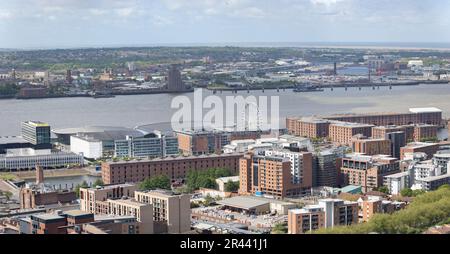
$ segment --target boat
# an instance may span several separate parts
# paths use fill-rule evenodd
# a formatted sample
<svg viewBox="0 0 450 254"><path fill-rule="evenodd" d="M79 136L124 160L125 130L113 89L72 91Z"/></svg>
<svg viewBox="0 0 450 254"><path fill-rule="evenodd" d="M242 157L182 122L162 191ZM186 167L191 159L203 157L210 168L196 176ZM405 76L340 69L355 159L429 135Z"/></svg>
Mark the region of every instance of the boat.
<svg viewBox="0 0 450 254"><path fill-rule="evenodd" d="M116 95L108 94L103 94L95 93L92 97L96 99L99 98L114 98L115 96Z"/></svg>
<svg viewBox="0 0 450 254"><path fill-rule="evenodd" d="M323 92L324 90L324 89L319 87L308 85L305 85L301 86L296 86L294 90L292 91L297 92Z"/></svg>

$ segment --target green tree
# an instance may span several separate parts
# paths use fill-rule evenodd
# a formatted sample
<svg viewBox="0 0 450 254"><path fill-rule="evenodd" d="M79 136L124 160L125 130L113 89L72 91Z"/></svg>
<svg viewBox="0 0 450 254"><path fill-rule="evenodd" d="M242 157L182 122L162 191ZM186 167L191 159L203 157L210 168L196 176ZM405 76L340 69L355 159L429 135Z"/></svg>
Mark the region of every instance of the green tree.
<svg viewBox="0 0 450 254"><path fill-rule="evenodd" d="M196 190L200 188L209 188L213 189L217 188L217 185L215 181L217 178L230 176L232 175L230 171L226 169L220 168L213 168L203 171L194 170L190 170L187 175L186 180L188 188L192 190Z"/></svg>
<svg viewBox="0 0 450 254"><path fill-rule="evenodd" d="M377 191L384 193L389 194L389 190L387 186L382 186L378 188Z"/></svg>
<svg viewBox="0 0 450 254"><path fill-rule="evenodd" d="M230 192L237 192L239 189L240 185L239 181L235 182L234 182L230 180L230 181L227 182L225 186L225 191Z"/></svg>
<svg viewBox="0 0 450 254"><path fill-rule="evenodd" d="M286 234L288 231L287 224L285 223L279 223L275 225L272 229L271 233L274 234Z"/></svg>
<svg viewBox="0 0 450 254"><path fill-rule="evenodd" d="M89 187L87 182L85 181L84 180L81 184L77 184L75 188L75 192L77 197L80 197L80 188L87 188Z"/></svg>
<svg viewBox="0 0 450 254"><path fill-rule="evenodd" d="M205 207L206 206L210 206L214 204L215 204L215 199L208 194L204 199L203 203Z"/></svg>
<svg viewBox="0 0 450 254"><path fill-rule="evenodd" d="M139 184L139 189L144 190L162 189L171 190L171 180L165 175L160 175L150 178L148 178Z"/></svg>
<svg viewBox="0 0 450 254"><path fill-rule="evenodd" d="M400 194L402 195L400 196L407 197L412 197L413 195L413 191L411 189L407 188L406 188L402 190L401 190Z"/></svg>
<svg viewBox="0 0 450 254"><path fill-rule="evenodd" d="M101 186L104 185L103 181L101 179L98 179L93 183L93 187Z"/></svg>

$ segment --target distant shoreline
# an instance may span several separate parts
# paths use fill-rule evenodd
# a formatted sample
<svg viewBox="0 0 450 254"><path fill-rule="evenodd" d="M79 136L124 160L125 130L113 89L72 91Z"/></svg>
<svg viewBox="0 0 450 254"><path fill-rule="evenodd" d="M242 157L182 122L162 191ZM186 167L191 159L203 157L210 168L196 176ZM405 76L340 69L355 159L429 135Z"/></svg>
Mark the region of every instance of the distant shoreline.
<svg viewBox="0 0 450 254"><path fill-rule="evenodd" d="M60 46L38 47L33 46L18 48L0 48L0 52L23 51L66 50L93 49L104 48L110 49L119 48L149 48L166 47L170 48L189 47L227 47L250 48L318 48L316 49L324 48L328 49L333 48L340 49L368 49L391 50L419 50L442 51L450 51L450 42L441 43L439 42L328 42L247 42L217 42L215 43L165 43L153 44L117 45L82 45L76 46L72 45Z"/></svg>

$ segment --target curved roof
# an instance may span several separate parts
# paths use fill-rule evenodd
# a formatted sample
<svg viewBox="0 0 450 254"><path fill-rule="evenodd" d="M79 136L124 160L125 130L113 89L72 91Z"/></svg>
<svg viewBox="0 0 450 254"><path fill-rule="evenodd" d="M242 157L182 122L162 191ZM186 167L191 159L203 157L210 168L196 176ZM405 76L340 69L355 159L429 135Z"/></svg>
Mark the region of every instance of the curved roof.
<svg viewBox="0 0 450 254"><path fill-rule="evenodd" d="M70 128L56 129L51 131L57 135L71 135L81 133L94 133L113 132L121 132L125 133L129 132L131 134L141 135L144 133L143 132L130 128L123 127L105 126L87 126L83 127Z"/></svg>

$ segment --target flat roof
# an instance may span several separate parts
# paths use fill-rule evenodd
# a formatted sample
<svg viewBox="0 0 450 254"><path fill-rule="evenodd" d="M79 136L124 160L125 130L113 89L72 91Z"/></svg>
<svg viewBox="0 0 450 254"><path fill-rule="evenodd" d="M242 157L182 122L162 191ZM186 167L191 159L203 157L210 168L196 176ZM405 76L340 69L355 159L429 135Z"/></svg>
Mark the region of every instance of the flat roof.
<svg viewBox="0 0 450 254"><path fill-rule="evenodd" d="M63 219L65 218L61 216L56 214L50 213L45 213L41 214L34 214L31 216L44 220L52 220Z"/></svg>
<svg viewBox="0 0 450 254"><path fill-rule="evenodd" d="M347 186L346 186L340 189L343 192L347 192L363 188L360 186L353 185L349 185Z"/></svg>
<svg viewBox="0 0 450 254"><path fill-rule="evenodd" d="M80 216L91 215L91 213L79 210L70 210L63 213L70 216Z"/></svg>
<svg viewBox="0 0 450 254"><path fill-rule="evenodd" d="M424 107L422 108L411 108L408 110L412 113L435 113L442 112L442 110L438 108L434 107Z"/></svg>
<svg viewBox="0 0 450 254"><path fill-rule="evenodd" d="M444 174L446 175L433 176L427 177L420 180L417 181L422 181L426 182L438 180L448 178L450 178L450 174Z"/></svg>
<svg viewBox="0 0 450 254"><path fill-rule="evenodd" d="M52 132L58 135L71 135L79 133L94 133L111 132L115 131L116 132L129 132L134 133L132 132L137 132L142 134L144 132L129 128L124 127L108 126L85 126L83 127L68 128L56 129L52 130Z"/></svg>
<svg viewBox="0 0 450 254"><path fill-rule="evenodd" d="M432 143L416 142L412 142L414 143L410 143L403 147L406 148L419 148L423 147L439 145L438 143Z"/></svg>
<svg viewBox="0 0 450 254"><path fill-rule="evenodd" d="M331 124L331 125L343 127L353 127L357 128L364 127L374 127L374 125L368 124L357 123L351 122L334 121Z"/></svg>
<svg viewBox="0 0 450 254"><path fill-rule="evenodd" d="M134 184L125 183L121 184L118 184L106 185L94 187L86 188L81 188L84 189L93 190L97 190L112 189L120 187L130 187L137 186Z"/></svg>
<svg viewBox="0 0 450 254"><path fill-rule="evenodd" d="M109 199L108 201L113 203L120 204L125 204L140 207L148 206L150 204L142 203L141 203L135 200L131 199L119 199L113 200Z"/></svg>
<svg viewBox="0 0 450 254"><path fill-rule="evenodd" d="M48 127L49 125L49 124L39 121L26 121L25 123L32 125L36 127Z"/></svg>
<svg viewBox="0 0 450 254"><path fill-rule="evenodd" d="M23 144L29 143L29 142L25 140L20 136L0 136L0 144L20 143Z"/></svg>
<svg viewBox="0 0 450 254"><path fill-rule="evenodd" d="M238 176L231 176L227 177L222 177L215 179L221 181L226 183L226 182L230 181L234 181L235 182L239 181L240 177Z"/></svg>
<svg viewBox="0 0 450 254"><path fill-rule="evenodd" d="M409 175L409 172L407 171L403 172L402 172L389 175L383 177L388 178L396 178L405 176Z"/></svg>
<svg viewBox="0 0 450 254"><path fill-rule="evenodd" d="M265 200L256 199L251 197L245 196L238 196L234 197L217 201L218 204L242 209L247 210L254 209L260 206L270 204L270 202Z"/></svg>
<svg viewBox="0 0 450 254"><path fill-rule="evenodd" d="M194 156L196 155L188 156L183 156L169 157L150 159L136 160L124 161L124 160L116 162L112 161L106 162L109 164L117 164L138 163L146 163L150 162L169 161L180 160L191 159L212 158L234 157L238 156L242 156L245 154L243 153L230 153L228 154L214 154L202 155Z"/></svg>

